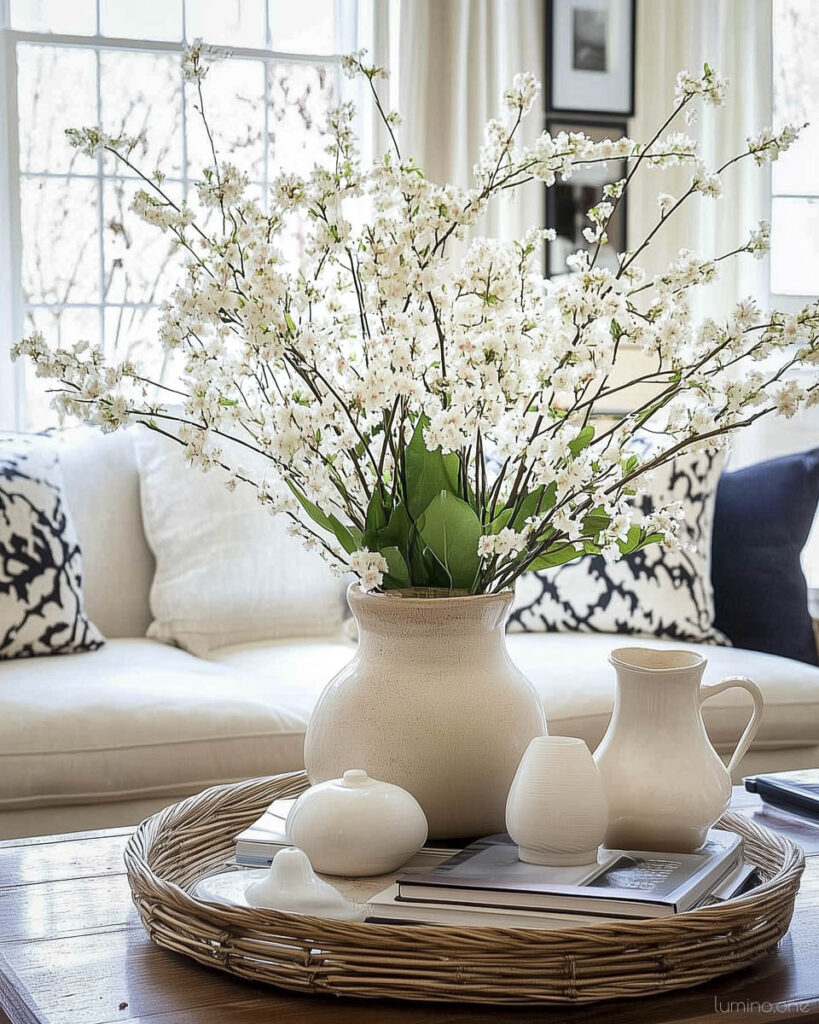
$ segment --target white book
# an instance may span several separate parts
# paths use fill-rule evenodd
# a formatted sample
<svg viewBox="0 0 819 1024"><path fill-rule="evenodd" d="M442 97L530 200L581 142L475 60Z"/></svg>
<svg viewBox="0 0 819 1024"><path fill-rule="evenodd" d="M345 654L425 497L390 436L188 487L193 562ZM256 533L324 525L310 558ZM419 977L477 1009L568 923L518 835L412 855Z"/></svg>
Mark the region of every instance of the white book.
<svg viewBox="0 0 819 1024"><path fill-rule="evenodd" d="M533 929L561 929L601 923L599 916L562 913L558 914L544 914L533 911L519 911L489 907L461 906L436 903L411 903L397 900L398 886L394 884L373 896L368 902L370 910L366 920L371 923L444 925L462 927L511 927Z"/></svg>

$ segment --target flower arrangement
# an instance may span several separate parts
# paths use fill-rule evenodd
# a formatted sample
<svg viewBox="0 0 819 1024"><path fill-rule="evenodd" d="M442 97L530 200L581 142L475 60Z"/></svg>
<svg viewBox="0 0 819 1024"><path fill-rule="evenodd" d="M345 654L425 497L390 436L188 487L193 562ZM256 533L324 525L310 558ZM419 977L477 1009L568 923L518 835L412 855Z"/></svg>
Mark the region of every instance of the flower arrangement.
<svg viewBox="0 0 819 1024"><path fill-rule="evenodd" d="M246 194L248 179L237 167L219 160L207 121L202 87L210 57L198 42L183 55L183 74L196 85L214 160L197 187L200 207L216 227L202 228L200 214L166 194L161 173L143 174L131 160L137 140L106 135L99 127L67 131L72 143L90 156L106 150L144 180L132 211L174 238L187 256L185 276L164 308L159 341L185 366L178 385L151 380L129 363L106 366L102 353L83 342L52 352L38 333L15 347L36 362L37 374L58 380L57 407L111 430L136 420L184 445L191 464L229 469L228 486L251 484L269 511L289 516L291 530L341 571L353 570L365 590L428 587L478 594L508 589L521 574L597 553L613 558L653 543L673 544L681 510L672 504L640 518L632 500L653 470L686 450L721 447L733 431L775 411L788 415L819 400L818 383L799 384L787 371L819 360L819 302L794 315L762 311L753 299L742 300L726 321L692 324L691 290L716 280L721 260L765 253L770 230L764 222L731 252L705 258L684 249L663 273L648 279L638 261L652 239L691 196L719 197L724 169L739 160L772 161L797 138L797 127L748 138L746 150L713 171L703 166L696 141L673 124L698 101L722 105L727 83L706 65L701 76L679 74L672 113L650 141L593 141L579 133L542 134L530 149L515 141L521 121L531 111L540 85L530 74L518 75L504 98L505 116L489 122L470 189L434 184L399 150L396 114L383 110L374 84L385 72L357 55L344 59L345 71L366 78L392 144L389 152L365 170L357 153L352 105L344 103L328 115L328 160L303 178L283 173L274 182L266 211ZM627 177L607 187L584 232L590 248L571 257L572 273L552 283L538 272L538 254L549 233L536 226L514 245L477 237L458 260L449 251L497 197L534 178L549 186L580 168L614 159L626 161ZM683 164L691 167L690 186L678 197L660 193L656 226L609 270L597 263L609 223L638 171ZM653 398L608 422L595 415L608 398L637 384L653 384ZM611 380L625 342L641 347L655 368L623 384ZM291 263L282 256L280 238L296 218L307 225L304 255ZM633 438L649 430L657 440L651 454L638 454ZM364 198L371 215L356 227L350 208Z"/></svg>

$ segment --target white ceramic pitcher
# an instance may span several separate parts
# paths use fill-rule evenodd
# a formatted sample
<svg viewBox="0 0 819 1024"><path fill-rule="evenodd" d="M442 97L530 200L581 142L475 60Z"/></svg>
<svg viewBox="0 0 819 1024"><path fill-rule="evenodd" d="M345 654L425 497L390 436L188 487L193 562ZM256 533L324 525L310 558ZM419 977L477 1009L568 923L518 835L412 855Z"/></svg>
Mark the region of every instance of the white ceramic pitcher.
<svg viewBox="0 0 819 1024"><path fill-rule="evenodd" d="M616 700L610 725L594 756L602 775L609 808L609 825L605 842L609 848L688 852L696 849L704 843L707 831L726 810L731 798L731 771L741 760L759 728L763 706L762 694L756 684L744 677L730 677L713 684L701 684L707 659L695 652L631 647L612 650L609 660L617 674ZM704 727L701 708L704 700L735 686L749 691L755 707L726 769L711 743Z"/></svg>

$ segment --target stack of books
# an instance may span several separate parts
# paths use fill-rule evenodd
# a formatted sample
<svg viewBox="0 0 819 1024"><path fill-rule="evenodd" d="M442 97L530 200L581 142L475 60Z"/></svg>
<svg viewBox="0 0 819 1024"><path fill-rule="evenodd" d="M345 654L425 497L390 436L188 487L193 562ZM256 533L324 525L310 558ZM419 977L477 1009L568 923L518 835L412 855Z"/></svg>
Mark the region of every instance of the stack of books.
<svg viewBox="0 0 819 1024"><path fill-rule="evenodd" d="M519 862L516 846L507 834L492 836L474 843L428 872L417 871L400 875L394 884L371 898L369 921L384 923L413 923L542 928L557 928L598 923L606 919L662 918L736 896L753 884L753 868L743 863L743 841L731 832L712 830L704 847L694 854L641 851L601 850L597 864L574 867L546 867Z"/></svg>
<svg viewBox="0 0 819 1024"><path fill-rule="evenodd" d="M367 920L378 923L539 928L563 928L619 919L661 918L736 897L757 883L755 869L743 862L743 839L734 833L711 829L705 846L693 854L601 849L597 864L569 867L547 867L520 862L516 846L507 834L500 834L461 846L426 846L390 886L368 897L370 910ZM237 837L236 863L257 868L269 864L278 850L287 846L285 823L293 800L279 800L255 823Z"/></svg>

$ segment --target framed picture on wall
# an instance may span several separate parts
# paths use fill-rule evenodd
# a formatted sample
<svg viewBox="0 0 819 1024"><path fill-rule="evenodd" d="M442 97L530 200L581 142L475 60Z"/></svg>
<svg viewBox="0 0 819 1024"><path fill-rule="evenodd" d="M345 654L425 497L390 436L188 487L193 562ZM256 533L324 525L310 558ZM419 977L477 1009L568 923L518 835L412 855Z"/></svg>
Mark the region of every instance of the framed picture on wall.
<svg viewBox="0 0 819 1024"><path fill-rule="evenodd" d="M550 0L548 20L549 87L548 108L556 112L583 112L632 116L634 109L635 0Z"/></svg>
<svg viewBox="0 0 819 1024"><path fill-rule="evenodd" d="M583 229L592 224L587 218L587 211L602 200L604 185L623 179L627 173L626 161L619 159L583 168L575 168L569 181L562 181L559 176L553 185L546 189L546 226L555 230L557 239L546 244L546 276L551 277L569 272L566 258L579 249L593 249L583 236ZM561 132L582 132L596 142L606 139L616 139L626 134L627 123L589 120L564 120L550 117L545 127L553 137ZM626 198L624 194L617 207L607 230L608 241L601 249L597 259L598 265L612 269L617 269L617 255L627 249L626 214Z"/></svg>

